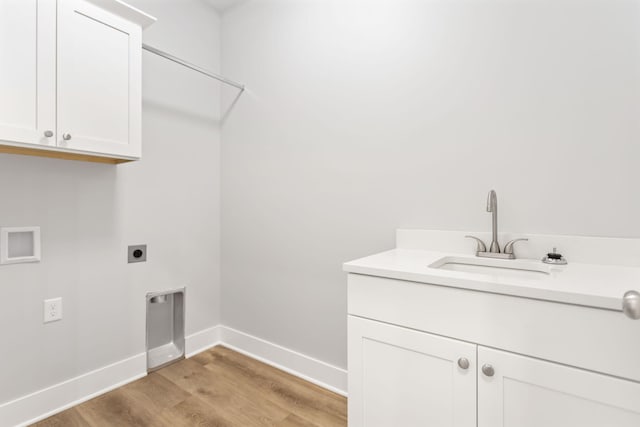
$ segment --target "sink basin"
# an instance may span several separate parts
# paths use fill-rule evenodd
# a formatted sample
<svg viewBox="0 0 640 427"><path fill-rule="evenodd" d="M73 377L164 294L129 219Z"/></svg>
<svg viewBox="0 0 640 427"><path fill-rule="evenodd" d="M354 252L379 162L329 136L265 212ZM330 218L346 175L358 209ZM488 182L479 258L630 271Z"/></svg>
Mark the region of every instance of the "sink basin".
<svg viewBox="0 0 640 427"><path fill-rule="evenodd" d="M430 268L468 273L488 275L494 277L498 276L507 278L532 279L542 279L549 276L551 272L550 267L538 261L530 260L508 260L473 257L464 257L448 256L440 259L429 265Z"/></svg>

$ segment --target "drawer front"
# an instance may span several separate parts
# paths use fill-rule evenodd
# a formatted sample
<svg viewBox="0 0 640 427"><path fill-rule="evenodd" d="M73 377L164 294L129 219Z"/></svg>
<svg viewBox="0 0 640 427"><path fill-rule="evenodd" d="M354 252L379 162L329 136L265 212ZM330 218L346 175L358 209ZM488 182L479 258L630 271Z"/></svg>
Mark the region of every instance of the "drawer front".
<svg viewBox="0 0 640 427"><path fill-rule="evenodd" d="M621 312L486 293L406 281L354 274L348 274L348 310L349 314L402 326L483 345L634 380L640 382L640 321L629 320Z"/></svg>

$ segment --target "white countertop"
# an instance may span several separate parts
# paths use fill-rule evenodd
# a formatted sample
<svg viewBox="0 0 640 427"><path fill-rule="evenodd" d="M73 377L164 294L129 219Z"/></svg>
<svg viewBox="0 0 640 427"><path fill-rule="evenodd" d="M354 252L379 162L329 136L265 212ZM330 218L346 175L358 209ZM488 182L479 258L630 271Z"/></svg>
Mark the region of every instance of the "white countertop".
<svg viewBox="0 0 640 427"><path fill-rule="evenodd" d="M343 267L346 272L367 275L494 293L566 303L621 311L622 298L625 292L633 289L640 290L640 267L632 266L602 265L569 261L567 266L550 266L550 274L540 274L533 278L511 277L499 274L472 273L439 269L428 266L444 257L451 256L474 258L473 251L463 252L442 252L431 250L399 248L345 263ZM517 261L547 266L538 259L519 260Z"/></svg>

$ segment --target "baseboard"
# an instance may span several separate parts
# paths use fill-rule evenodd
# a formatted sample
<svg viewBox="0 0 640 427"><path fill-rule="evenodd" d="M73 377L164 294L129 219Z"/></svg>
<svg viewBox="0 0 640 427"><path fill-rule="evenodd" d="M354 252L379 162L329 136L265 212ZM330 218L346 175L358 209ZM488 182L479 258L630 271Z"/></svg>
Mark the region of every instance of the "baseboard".
<svg viewBox="0 0 640 427"><path fill-rule="evenodd" d="M229 348L282 370L324 388L344 396L347 396L347 371L343 369L326 363L311 357L262 339L228 327L221 326L221 344Z"/></svg>
<svg viewBox="0 0 640 427"><path fill-rule="evenodd" d="M26 426L36 422L135 380L144 377L146 373L146 353L142 353L98 369L0 405L0 426Z"/></svg>
<svg viewBox="0 0 640 427"><path fill-rule="evenodd" d="M211 327L197 332L186 337L185 342L185 355L187 358L220 344L221 338L221 332L222 326L218 325L218 326Z"/></svg>
<svg viewBox="0 0 640 427"><path fill-rule="evenodd" d="M146 352L134 356L98 369L0 405L0 426L26 426L138 379L146 376ZM218 345L222 345L339 394L347 396L347 371L342 369L276 344L228 327L218 325L187 336L185 340L186 357L191 357L196 354Z"/></svg>

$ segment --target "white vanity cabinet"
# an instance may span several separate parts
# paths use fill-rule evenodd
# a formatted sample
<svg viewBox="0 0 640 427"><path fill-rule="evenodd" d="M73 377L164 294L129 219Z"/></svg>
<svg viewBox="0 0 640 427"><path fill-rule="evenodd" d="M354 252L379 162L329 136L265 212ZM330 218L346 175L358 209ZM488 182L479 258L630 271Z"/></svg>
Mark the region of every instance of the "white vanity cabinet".
<svg viewBox="0 0 640 427"><path fill-rule="evenodd" d="M399 426L460 427L640 427L640 323L626 318L620 312L573 305L350 273L348 279L349 427Z"/></svg>
<svg viewBox="0 0 640 427"><path fill-rule="evenodd" d="M155 19L117 0L0 0L0 98L0 152L118 163L141 158L141 29L155 21Z"/></svg>

